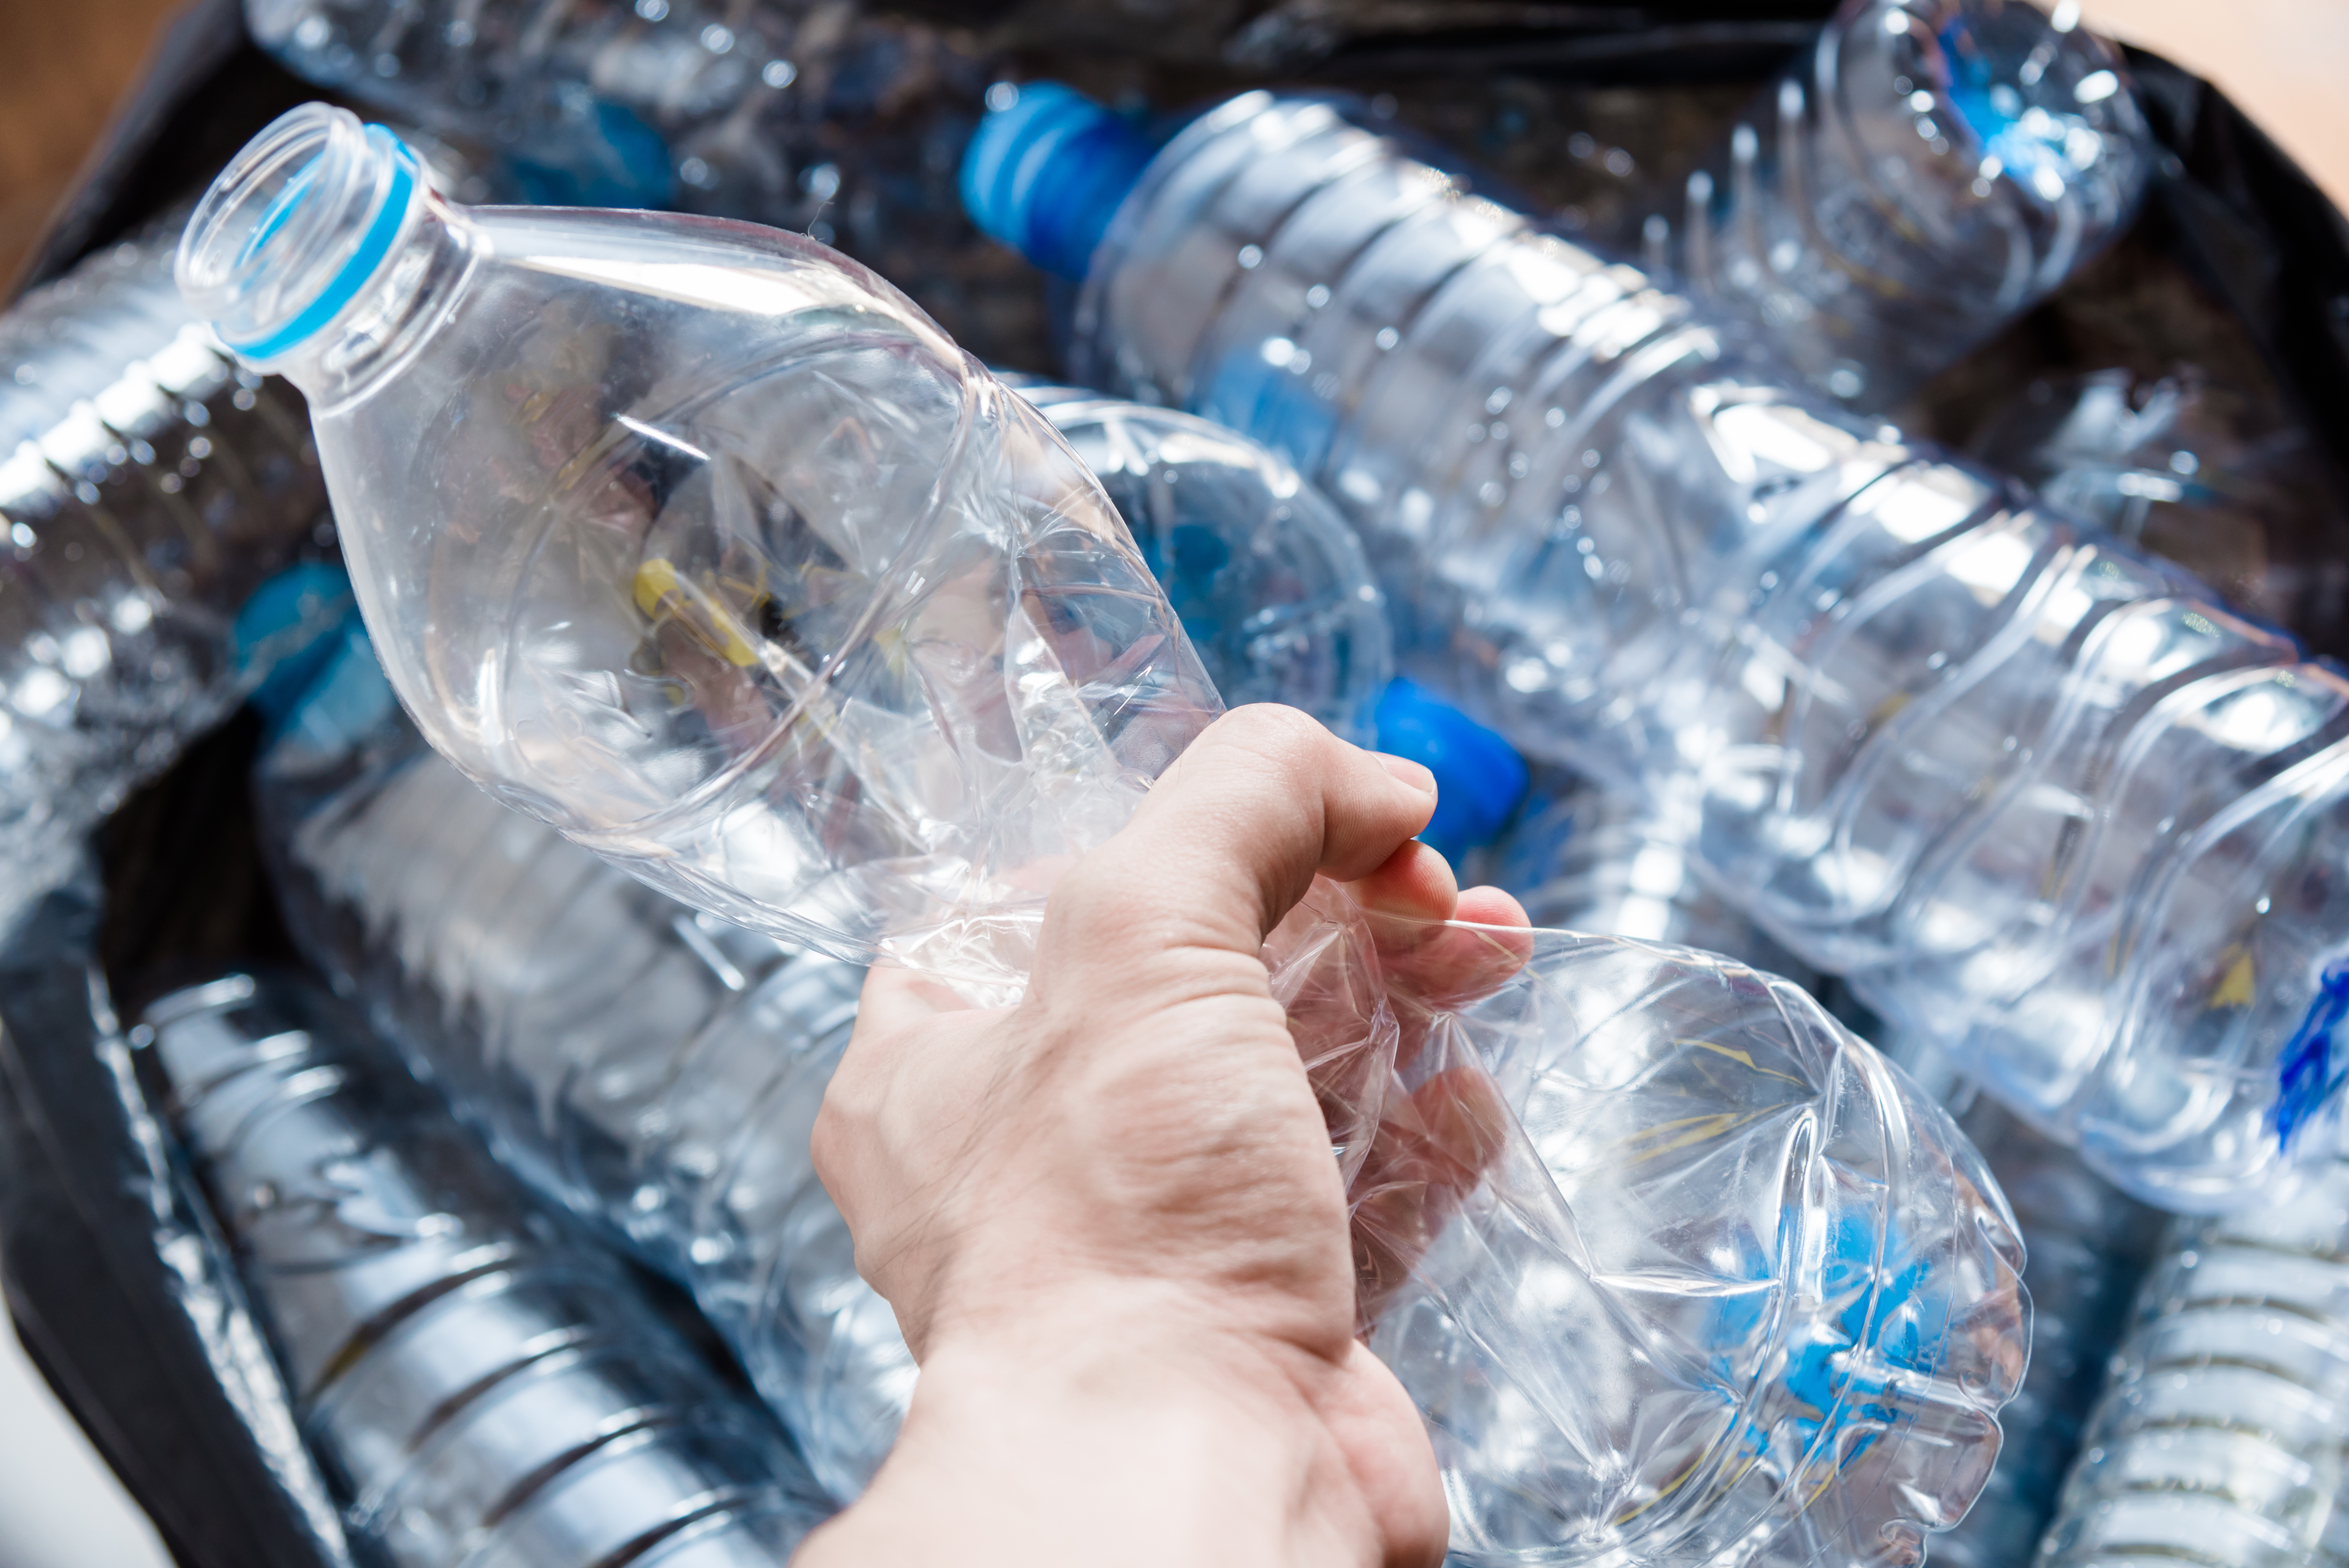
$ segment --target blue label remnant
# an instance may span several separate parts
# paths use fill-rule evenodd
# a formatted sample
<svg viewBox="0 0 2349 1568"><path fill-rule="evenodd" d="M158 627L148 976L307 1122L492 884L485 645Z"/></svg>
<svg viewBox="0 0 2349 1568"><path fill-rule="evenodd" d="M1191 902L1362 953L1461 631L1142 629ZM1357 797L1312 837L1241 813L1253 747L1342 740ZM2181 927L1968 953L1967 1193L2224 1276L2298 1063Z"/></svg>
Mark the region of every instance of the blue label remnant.
<svg viewBox="0 0 2349 1568"><path fill-rule="evenodd" d="M2273 1119L2280 1146L2289 1153L2296 1132L2329 1099L2340 1078L2335 1067L2334 1034L2349 1017L2349 958L2336 958L2319 975L2318 991L2295 1034L2283 1051L2278 1068L2279 1089Z"/></svg>

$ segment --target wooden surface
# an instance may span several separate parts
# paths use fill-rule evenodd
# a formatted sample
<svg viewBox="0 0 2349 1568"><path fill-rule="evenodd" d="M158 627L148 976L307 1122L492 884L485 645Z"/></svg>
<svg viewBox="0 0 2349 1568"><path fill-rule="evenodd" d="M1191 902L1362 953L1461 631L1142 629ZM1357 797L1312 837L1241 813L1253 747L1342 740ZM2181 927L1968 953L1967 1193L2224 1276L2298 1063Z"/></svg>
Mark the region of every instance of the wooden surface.
<svg viewBox="0 0 2349 1568"><path fill-rule="evenodd" d="M10 278L98 139L117 101L135 79L155 32L173 6L173 0L0 0L0 284Z"/></svg>

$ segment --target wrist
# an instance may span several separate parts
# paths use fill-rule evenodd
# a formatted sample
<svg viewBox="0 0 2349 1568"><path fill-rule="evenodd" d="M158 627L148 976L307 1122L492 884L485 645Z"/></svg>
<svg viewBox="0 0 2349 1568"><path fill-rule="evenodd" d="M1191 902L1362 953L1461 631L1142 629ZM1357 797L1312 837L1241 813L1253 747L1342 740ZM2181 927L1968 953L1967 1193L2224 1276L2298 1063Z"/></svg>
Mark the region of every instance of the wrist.
<svg viewBox="0 0 2349 1568"><path fill-rule="evenodd" d="M1195 1563L1330 1564L1380 1562L1377 1526L1330 1417L1350 1369L1313 1352L1237 1328L1175 1287L1109 1281L1068 1291L1039 1311L954 1325L932 1338L899 1444L864 1499L810 1544L808 1564L954 1561L969 1564L1103 1560L1175 1568Z"/></svg>

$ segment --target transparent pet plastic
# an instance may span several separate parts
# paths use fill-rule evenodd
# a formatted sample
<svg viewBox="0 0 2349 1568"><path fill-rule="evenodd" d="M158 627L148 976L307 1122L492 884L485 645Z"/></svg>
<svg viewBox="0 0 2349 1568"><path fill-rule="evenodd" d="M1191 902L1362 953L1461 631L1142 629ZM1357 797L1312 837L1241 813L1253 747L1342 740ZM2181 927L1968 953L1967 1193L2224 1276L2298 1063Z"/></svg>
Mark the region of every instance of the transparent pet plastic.
<svg viewBox="0 0 2349 1568"><path fill-rule="evenodd" d="M1495 882L1516 895L1535 925L1622 936L1716 953L1809 987L1811 978L1804 966L1729 902L1705 885L1688 841L1696 824L1671 818L1654 803L1628 792L1613 791L1551 768L1549 798L1525 816L1494 849L1491 865Z"/></svg>
<svg viewBox="0 0 2349 1568"><path fill-rule="evenodd" d="M274 649L239 646L235 617L257 585L293 561L324 515L325 496L304 407L287 386L235 364L172 287L171 235L114 246L16 303L0 321L0 911L16 906L66 873L80 836L128 792L235 707Z"/></svg>
<svg viewBox="0 0 2349 1568"><path fill-rule="evenodd" d="M1948 1522L1991 1460L1988 1407L2021 1367L2010 1253L1999 1253L1996 1201L1966 1154L1903 1169L1884 1136L1924 1109L1909 1088L1786 986L1683 953L1544 934L1527 982L1456 1016L1404 1021L1423 1089L1488 1053L1547 1174L1518 1173L1542 1202L1472 1198L1444 1226L1442 1274L1395 1283L1374 1339L1439 1426L1464 1562L1584 1562L1611 1542L1686 1553L1766 1519L1784 1494L1842 1467L1833 1503L1754 1561L1807 1562L1897 1480L1938 1501L1907 1531ZM854 1274L850 1241L808 1163L805 1138L853 1010L856 972L821 955L793 956L663 901L536 825L501 810L423 748L361 666L325 680L265 761L264 816L298 931L324 961L398 1019L398 1036L492 1131L500 1153L692 1285L832 1488L853 1494L885 1456L914 1375L887 1309ZM1455 1097L1420 1093L1392 1117L1410 1151L1361 1196L1367 1214L1423 1214L1414 1193L1457 1157L1423 1121ZM1842 1379L1850 1359L1933 1368L1944 1404L1899 1415L1876 1383ZM1812 1296L1832 1324L1790 1351L1782 1315ZM1428 1238L1371 1227L1368 1258L1414 1257ZM1595 1441L1627 1472L1577 1468L1566 1457ZM1541 1345L1563 1334L1581 1346L1569 1378ZM1715 1482L1682 1499L1669 1479L1692 1464ZM1513 1475L1526 1444L1553 1455L1537 1476ZM1840 1443L1876 1457L1864 1466L1828 1457ZM2008 1283L1987 1298L1967 1299L1983 1275ZM1549 1254L1571 1233L1575 1264Z"/></svg>
<svg viewBox="0 0 2349 1568"><path fill-rule="evenodd" d="M244 0L254 38L293 73L409 124L489 150L482 171L535 205L668 208L756 221L838 244L915 294L959 335L997 344L1040 337L1036 292L1015 262L978 243L954 195L955 169L995 72L964 27L934 24L855 0L576 0L554 5L456 0Z"/></svg>
<svg viewBox="0 0 2349 1568"><path fill-rule="evenodd" d="M1085 390L1008 376L1005 382L1040 409L1102 483L1174 607L1225 703L1277 702L1305 710L1350 740L1369 745L1375 725L1375 707L1392 675L1392 634L1360 542L1329 501L1277 455L1229 429L1177 411L1120 401Z"/></svg>
<svg viewBox="0 0 2349 1568"><path fill-rule="evenodd" d="M2047 1568L2189 1560L2222 1568L2268 1568L2330 1561L2337 1553L2344 1445L2349 1443L2349 1166L2335 1164L2291 1202L2214 1222L2178 1224L2138 1300L2133 1333L2119 1355L2037 1560Z"/></svg>
<svg viewBox="0 0 2349 1568"><path fill-rule="evenodd" d="M181 278L229 339L305 387L363 613L393 687L433 746L496 795L702 910L852 959L882 954L988 1001L1018 995L1053 872L1119 827L1151 780L1221 707L1172 609L1104 493L1052 428L874 278L808 241L736 225L626 214L465 211L416 191L396 140L316 106L264 132L206 196L182 248ZM1541 933L1381 922L1322 885L1271 936L1267 962L1321 1100L1352 1207L1363 1319L1444 1436L1460 1550L1479 1562L1576 1563L1639 1547L1757 1562L1902 1561L1963 1510L1998 1444L1995 1413L2021 1375L2028 1319L2003 1202L1948 1119L1792 987L1688 952Z"/></svg>
<svg viewBox="0 0 2349 1568"><path fill-rule="evenodd" d="M1690 289L1755 321L1783 357L1822 390L1860 407L1888 408L2059 286L2132 221L2156 153L2120 53L2081 26L2076 0L2059 0L2052 13L2026 0L1848 0L1689 179L1678 232L1659 213L1642 236L1656 261L1669 256Z"/></svg>
<svg viewBox="0 0 2349 1568"><path fill-rule="evenodd" d="M830 1508L772 1419L728 1385L609 1256L537 1212L347 1008L305 981L232 974L159 999L132 1040L169 1088L171 1112L283 1362L305 1432L339 1491L347 1533L393 1568L565 1568L615 1562L698 1568L779 1568Z"/></svg>
<svg viewBox="0 0 2349 1568"><path fill-rule="evenodd" d="M2129 543L2181 564L2249 614L2296 631L2321 647L2338 647L2349 624L2349 562L2342 560L2327 500L2332 488L2304 433L2261 412L2261 400L2189 365L2155 377L2119 368L2035 380L1969 443L1974 453L2037 487L2051 501L2093 520Z"/></svg>
<svg viewBox="0 0 2349 1568"><path fill-rule="evenodd" d="M852 1238L812 1168L808 1134L853 1020L863 969L827 955L802 952L673 903L533 820L502 808L433 753L400 712L362 637L317 682L265 754L255 779L264 850L298 944L343 988L362 998L416 1067L443 1087L510 1170L687 1286L795 1439L818 1480L833 1496L856 1496L886 1456L911 1393L915 1369L890 1308L855 1273Z"/></svg>
<svg viewBox="0 0 2349 1568"><path fill-rule="evenodd" d="M1997 1463L1964 1521L1931 1544L1931 1561L1944 1568L2013 1568L2028 1563L2053 1517L2066 1473L2079 1453L2085 1426L2129 1323L2137 1294L2161 1248L2166 1215L2125 1195L2085 1168L2075 1152L2054 1143L1960 1079L1952 1103L1961 1130L1977 1146L2011 1204L2027 1258L2023 1277L2033 1305L2030 1368L2001 1422L2006 1435ZM1949 1074L1945 1063L1914 1074L1926 1085ZM1897 1047L1885 1053L1905 1067L1909 1064Z"/></svg>
<svg viewBox="0 0 2349 1568"><path fill-rule="evenodd" d="M436 748L495 793L679 898L750 926L863 956L883 934L978 984L1016 985L1051 865L1104 838L1219 705L1174 614L1101 488L1036 410L1005 390L884 283L805 238L748 226L593 211L460 210L425 193L394 139L316 108L287 116L241 157L200 209L182 250L181 280L231 342L305 387L358 600L394 686Z"/></svg>
<svg viewBox="0 0 2349 1568"><path fill-rule="evenodd" d="M1840 409L1649 278L1546 234L1323 101L1251 93L1202 115L1152 161L1096 252L1077 315L1084 378L1203 413L1284 449L1356 522L1394 611L1400 663L1537 754L1688 816L1706 878L1809 965L1844 975L1869 1006L1932 1039L2006 1101L2134 1191L2165 1206L2215 1209L2252 1201L2309 1149L2324 1153L2344 1062L2329 1045L2349 943L2349 885L2337 873L2349 820L2349 686L2286 637L2230 614L2205 588L1984 471Z"/></svg>

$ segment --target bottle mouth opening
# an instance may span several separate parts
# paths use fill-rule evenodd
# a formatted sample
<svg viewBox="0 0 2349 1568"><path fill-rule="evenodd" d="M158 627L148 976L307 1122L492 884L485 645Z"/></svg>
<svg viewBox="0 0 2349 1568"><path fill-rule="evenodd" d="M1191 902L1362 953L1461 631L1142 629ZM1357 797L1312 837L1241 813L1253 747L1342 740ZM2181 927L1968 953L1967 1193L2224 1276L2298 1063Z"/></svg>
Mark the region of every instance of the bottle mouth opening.
<svg viewBox="0 0 2349 1568"><path fill-rule="evenodd" d="M181 293L232 351L248 361L264 362L286 354L314 337L350 304L391 256L424 188L415 155L384 127L365 125L349 111L311 103L293 110L269 126L233 160L200 201L178 248L175 274Z"/></svg>

